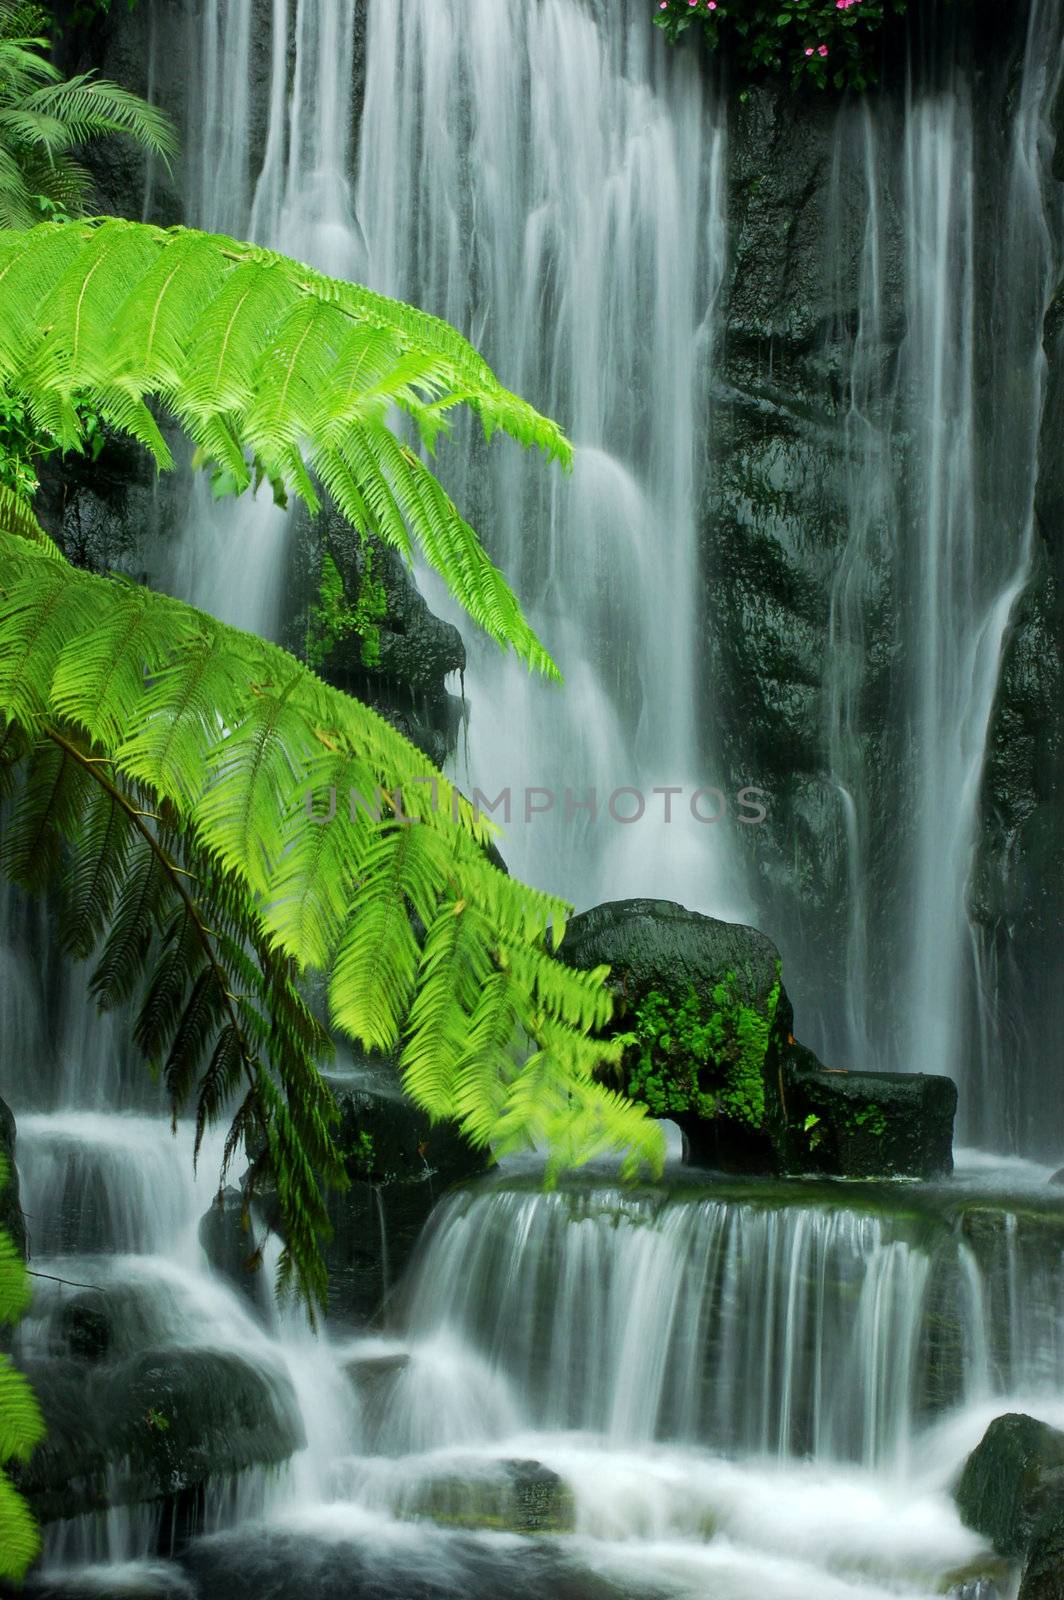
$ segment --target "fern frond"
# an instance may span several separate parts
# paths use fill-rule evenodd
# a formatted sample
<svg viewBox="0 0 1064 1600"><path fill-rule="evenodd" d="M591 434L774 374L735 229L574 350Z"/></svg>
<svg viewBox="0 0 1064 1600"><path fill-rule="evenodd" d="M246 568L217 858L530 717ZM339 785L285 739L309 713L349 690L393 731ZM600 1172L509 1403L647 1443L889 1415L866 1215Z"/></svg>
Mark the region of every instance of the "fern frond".
<svg viewBox="0 0 1064 1600"><path fill-rule="evenodd" d="M35 424L72 450L85 442L78 402L87 402L108 425L137 439L163 469L174 464L156 413L163 410L187 432L201 458L230 474L238 492L251 486L256 468L315 510L324 489L351 523L409 554L414 544L445 579L478 626L503 647L513 648L534 670L557 677L557 669L524 617L513 591L425 464L388 426L393 406L410 418L426 448L434 449L448 412L461 405L480 413L487 437L498 430L569 465L572 451L557 426L504 388L474 348L447 324L359 287L325 277L288 258L224 237L104 218L97 222L0 232L0 383L25 400Z"/></svg>

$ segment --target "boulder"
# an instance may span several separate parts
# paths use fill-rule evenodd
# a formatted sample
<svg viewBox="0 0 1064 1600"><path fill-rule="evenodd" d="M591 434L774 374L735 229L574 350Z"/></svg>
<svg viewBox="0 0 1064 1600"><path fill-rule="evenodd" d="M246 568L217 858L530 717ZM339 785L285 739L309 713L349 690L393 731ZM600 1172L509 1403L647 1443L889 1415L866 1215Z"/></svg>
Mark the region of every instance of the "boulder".
<svg viewBox="0 0 1064 1600"><path fill-rule="evenodd" d="M287 588L296 601L284 641L296 654L306 657L324 679L375 708L440 768L455 749L464 711L463 702L446 687L449 676L465 671L465 646L457 628L436 616L423 598L399 552L375 539L364 539L338 514L328 510L312 520L302 515Z"/></svg>
<svg viewBox="0 0 1064 1600"><path fill-rule="evenodd" d="M790 1173L828 1174L853 1178L900 1177L931 1179L948 1175L953 1170L953 1129L958 1095L954 1081L940 1075L876 1073L825 1069L812 1053L795 1046L790 1053L784 1080L785 1126L780 1135L783 1168Z"/></svg>
<svg viewBox="0 0 1064 1600"><path fill-rule="evenodd" d="M111 1506L177 1501L213 1480L230 1478L255 1467L277 1466L305 1443L296 1397L287 1376L275 1369L257 1365L233 1351L176 1348L147 1351L112 1366L103 1366L69 1358L23 1362L41 1404L48 1432L27 1463L16 1468L17 1481L41 1522L65 1519Z"/></svg>
<svg viewBox="0 0 1064 1600"><path fill-rule="evenodd" d="M26 1255L26 1237L25 1224L19 1200L18 1174L15 1165L16 1127L14 1116L5 1102L0 1098L0 1153L3 1157L7 1170L6 1182L0 1188L0 1227L8 1231L21 1254Z"/></svg>
<svg viewBox="0 0 1064 1600"><path fill-rule="evenodd" d="M326 1199L333 1234L323 1248L329 1279L329 1312L331 1320L347 1325L372 1323L402 1275L432 1209L444 1191L454 1183L483 1173L493 1165L488 1151L473 1149L453 1123L432 1124L427 1114L401 1094L393 1067L388 1062L361 1060L351 1075L330 1079L341 1111L337 1139L345 1153L350 1186L344 1193L330 1193Z"/></svg>
<svg viewBox="0 0 1064 1600"><path fill-rule="evenodd" d="M560 951L562 959L578 969L608 964L616 1008L614 1029L629 1040L623 1067L624 1090L655 1114L675 1122L684 1134L686 1160L727 1170L775 1171L778 1166L765 1116L791 1029L791 1005L780 984L780 955L770 940L757 930L699 914L671 902L639 899L602 904L571 919Z"/></svg>
<svg viewBox="0 0 1064 1600"><path fill-rule="evenodd" d="M781 961L775 945L759 930L694 913L669 901L633 900L603 904L573 918L561 948L562 959L581 969L608 963L616 1010L610 1032L627 1040L621 1076L625 1092L681 1127L686 1162L719 1170L866 1178L890 1177L937 1178L952 1171L952 1132L958 1092L950 1079L931 1075L866 1073L829 1069L793 1039L792 1005L781 983Z"/></svg>
<svg viewBox="0 0 1064 1600"><path fill-rule="evenodd" d="M1064 1489L1061 1489L1056 1510L1044 1513L1035 1528L1024 1569L1018 1600L1064 1600Z"/></svg>
<svg viewBox="0 0 1064 1600"><path fill-rule="evenodd" d="M954 1495L963 1522L990 1541L1001 1555L1018 1558L1026 1556L1037 1530L1049 1538L1047 1518L1055 1516L1057 1529L1064 1528L1064 1433L1025 1414L1013 1413L996 1418L966 1462Z"/></svg>
<svg viewBox="0 0 1064 1600"><path fill-rule="evenodd" d="M227 1280L259 1310L268 1291L263 1278L256 1239L248 1226L243 1198L235 1188L229 1186L219 1194L200 1222L198 1232L199 1241L213 1269Z"/></svg>
<svg viewBox="0 0 1064 1600"><path fill-rule="evenodd" d="M575 1503L571 1490L557 1473L536 1460L509 1460L476 1465L485 1470L445 1472L415 1484L401 1509L404 1515L427 1518L447 1526L525 1534L574 1532L575 1525Z"/></svg>

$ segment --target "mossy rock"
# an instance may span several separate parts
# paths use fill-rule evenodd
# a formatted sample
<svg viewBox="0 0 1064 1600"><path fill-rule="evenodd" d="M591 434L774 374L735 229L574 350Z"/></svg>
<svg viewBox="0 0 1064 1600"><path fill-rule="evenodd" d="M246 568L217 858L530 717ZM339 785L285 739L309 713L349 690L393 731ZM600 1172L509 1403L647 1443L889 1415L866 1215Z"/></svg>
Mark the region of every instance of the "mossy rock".
<svg viewBox="0 0 1064 1600"><path fill-rule="evenodd" d="M773 1172L779 1166L765 1126L766 1104L775 1091L780 1054L790 1035L793 1012L780 983L780 957L772 941L755 929L714 919L667 901L629 900L603 904L571 919L560 953L563 960L582 970L608 963L616 1007L612 1034L625 1036L627 1044L622 1071L623 1089L655 1115L675 1122L683 1132L688 1163L732 1171Z"/></svg>
<svg viewBox="0 0 1064 1600"><path fill-rule="evenodd" d="M557 1534L575 1531L575 1502L571 1489L557 1473L536 1460L509 1460L490 1464L487 1471L449 1472L420 1481L413 1489L403 1508L405 1515L427 1518L445 1526L523 1534Z"/></svg>
<svg viewBox="0 0 1064 1600"><path fill-rule="evenodd" d="M904 1177L928 1180L948 1176L953 1170L953 1129L958 1096L951 1079L940 1075L877 1073L827 1069L809 1052L796 1045L790 1051L784 1082L785 1126L778 1131L784 1170L798 1174L820 1174L858 1178Z"/></svg>
<svg viewBox="0 0 1064 1600"><path fill-rule="evenodd" d="M111 1367L68 1358L24 1363L44 1411L47 1437L15 1475L40 1521L58 1520L119 1505L172 1501L214 1480L231 1479L250 1468L279 1466L306 1442L297 1402L289 1380L281 1372L260 1368L233 1351L176 1348L147 1351Z"/></svg>
<svg viewBox="0 0 1064 1600"><path fill-rule="evenodd" d="M1005 1557L1026 1557L1037 1528L1048 1539L1051 1518L1057 1529L1064 1529L1064 1434L1026 1414L1011 1413L995 1418L965 1464L954 1495L963 1522L992 1543L996 1551Z"/></svg>

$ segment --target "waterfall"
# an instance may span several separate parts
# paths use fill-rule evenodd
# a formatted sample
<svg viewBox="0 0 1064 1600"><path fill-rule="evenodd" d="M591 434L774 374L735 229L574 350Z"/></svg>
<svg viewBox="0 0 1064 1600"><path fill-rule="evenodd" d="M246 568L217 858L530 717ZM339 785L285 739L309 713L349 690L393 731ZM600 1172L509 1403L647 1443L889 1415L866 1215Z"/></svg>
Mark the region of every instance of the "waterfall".
<svg viewBox="0 0 1064 1600"><path fill-rule="evenodd" d="M188 221L193 225L247 239L298 258L336 277L362 278L363 257L351 207L349 182L355 7L330 0L294 0L273 0L270 33L261 34L262 9L250 0L208 0L201 17L194 18L190 32L189 126L197 130L194 159L189 163ZM169 581L181 594L228 622L271 638L279 632L291 514L269 503L267 491L216 505L201 474L192 491L176 567ZM268 83L265 109L251 90L259 69ZM265 135L259 149L253 132L264 110Z"/></svg>
<svg viewBox="0 0 1064 1600"><path fill-rule="evenodd" d="M113 1463L107 1512L56 1520L47 1529L45 1594L57 1569L94 1565L61 1592L190 1596L371 1593L383 1600L650 1594L657 1600L928 1600L989 1554L959 1520L948 1487L992 1416L1016 1408L1064 1423L1064 1230L1048 1167L965 1161L941 1187L741 1183L670 1170L652 1192L597 1171L550 1191L520 1162L444 1198L375 1328L331 1327L316 1341L265 1292L279 1246L267 1245L261 1284L237 1288L202 1239L222 1152L214 1134L193 1169L194 1128L166 1126L160 1089L128 1051L129 1017L96 1018L78 969L60 981L44 916L10 896L0 909L0 1028L37 1289L16 1352L38 1380L111 1396L148 1360L245 1384L243 1413L282 1441L266 1467L225 1454L193 1504L122 1505L128 1463ZM562 421L578 446L572 479L460 424L440 467L569 677L560 693L493 655L469 628L469 725L457 775L489 796L511 789L516 812L503 849L515 871L582 902L645 891L728 916L746 895L724 823L665 822L662 790L758 781L697 766L714 747L703 615L699 509L710 477L728 239L725 108L694 52L667 50L638 0L199 0L189 10L188 221L250 237L425 306L471 335L507 383ZM832 579L820 725L849 887L844 993L825 997L822 1033L847 1062L958 1071L976 1033L994 1059L994 979L968 909L988 732L1012 612L1031 569L1033 488L1044 376L1039 331L1060 243L1043 148L1057 62L1051 0L1036 0L1015 109L997 145L964 74L912 86L898 114L871 101L838 110L827 270L842 278L851 195L859 193L858 294L843 387L845 538ZM289 514L255 499L216 505L198 484L171 581L231 621L272 633L280 622ZM567 1531L534 1541L504 1531L520 1476L558 1485ZM378 1190L379 1254L388 1288L407 1220L386 1217ZM647 797L641 822L613 821L608 798L625 788ZM820 986L816 940L795 959L800 1000ZM554 808L524 824L521 796L533 787L555 795Z"/></svg>
<svg viewBox="0 0 1064 1600"><path fill-rule="evenodd" d="M1039 432L1045 385L1044 322L1063 259L1061 186L1050 177L1047 119L1061 78L1058 8L1033 0L1016 109L1005 140L985 125L968 73L951 71L945 84L912 83L897 127L891 106L840 114L833 179L838 273L845 273L847 179L863 190L865 212L856 325L850 346L844 423L848 536L835 572L825 686L827 756L842 818L848 927L843 996L828 999L824 1034L839 1059L882 1069L944 1071L962 1082L962 1128L985 1141L1006 1138L995 1017L996 981L970 908L982 817L982 780L1009 627L1031 571Z"/></svg>
<svg viewBox="0 0 1064 1600"><path fill-rule="evenodd" d="M470 653L468 742L458 776L490 797L510 788L516 809L502 849L513 871L584 906L619 892L670 897L726 915L739 892L729 872L728 824L702 825L689 817L689 797L702 783L727 788L720 773L696 771L705 645L699 637L698 503L707 454L707 413L725 249L725 123L694 57L666 49L639 4L560 0L501 7L492 0L412 0L408 5L370 6L356 204L373 286L445 317L473 338L506 383L563 423L577 447L571 482L502 444L479 449L468 428L440 456L444 479L509 577L568 680L563 691L537 682L464 629ZM527 789L548 790L554 807L544 815L522 811ZM669 824L659 788L686 787ZM448 605L435 586L428 591L438 610Z"/></svg>

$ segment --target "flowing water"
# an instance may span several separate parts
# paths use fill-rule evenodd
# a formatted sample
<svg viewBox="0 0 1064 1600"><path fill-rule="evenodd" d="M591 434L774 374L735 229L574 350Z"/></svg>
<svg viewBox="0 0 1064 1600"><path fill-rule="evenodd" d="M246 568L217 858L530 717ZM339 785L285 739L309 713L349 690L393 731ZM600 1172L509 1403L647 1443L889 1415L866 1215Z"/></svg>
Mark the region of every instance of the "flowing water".
<svg viewBox="0 0 1064 1600"><path fill-rule="evenodd" d="M854 187L864 211L856 321L846 369L847 540L836 572L825 685L827 752L845 834L847 933L842 995L821 995L824 1047L834 1059L886 1070L944 1071L962 1083L962 1127L984 1143L1016 1136L1004 1108L1018 1097L1004 1070L997 983L987 938L971 915L988 739L1010 622L1031 573L1038 449L1046 376L1043 328L1064 260L1064 192L1051 170L1050 116L1063 70L1059 7L1033 0L1016 103L1004 137L980 105L970 72L945 70L945 82L909 91L898 120L863 107L838 120L834 179L836 272L847 272Z"/></svg>
<svg viewBox="0 0 1064 1600"><path fill-rule="evenodd" d="M170 1135L155 1091L122 1050L126 1018L100 1022L52 966L44 923L10 905L0 957L3 1037L19 1041L3 1085L19 1120L18 1163L38 1289L19 1347L28 1362L85 1360L86 1304L116 1307L102 1371L146 1356L180 1365L216 1355L257 1380L265 1418L298 1443L287 1467L217 1473L185 1521L122 1507L49 1528L46 1572L79 1571L77 1594L348 1597L787 1600L927 1599L982 1550L954 1513L947 1488L991 1416L1015 1406L1064 1423L1064 1221L1039 1166L966 1156L954 1181L933 1190L721 1184L672 1169L656 1191L623 1191L605 1174L544 1194L536 1175L513 1168L443 1199L378 1331L332 1328L315 1342L264 1293L243 1294L209 1264L198 1230L216 1187L216 1143L193 1175L189 1127ZM446 479L515 583L570 679L561 696L470 642L470 718L461 776L485 791L554 790L555 811L509 831L511 865L580 901L648 891L726 915L747 903L724 826L618 824L605 808L614 789L728 784L691 758L714 743L699 727L698 506L711 457L713 376L727 248L725 119L720 99L688 54L666 52L640 4L588 0L404 0L403 6L314 0L206 0L191 18L190 221L248 235L427 306L470 333L509 384L566 421L578 448L572 479L463 432L450 448ZM836 182L855 164L864 184L862 310L850 360L850 535L833 594L825 727L850 850L849 975L831 1027L871 1065L882 946L913 1033L895 1047L902 1064L947 1064L949 1025L975 980L965 904L987 723L1009 613L1030 561L1034 453L1043 379L1034 333L1054 250L1042 181L1047 8L1036 4L996 220L1019 274L998 321L1003 354L980 369L975 122L965 81L910 96L899 128L867 107L840 114ZM925 792L897 857L886 922L870 909L879 824L863 726L863 636L876 549L903 496L921 511L895 561L905 580L898 643L908 668L895 713ZM288 519L257 504L216 507L195 505L174 581L205 606L269 633L278 626ZM505 1532L523 1474L557 1473L574 1531L532 1541ZM900 292L908 335L887 377L883 363ZM1011 430L988 435L986 413L1007 404ZM364 101L352 88L364 26ZM601 814L565 809L596 789ZM930 981L915 954L937 952ZM900 236L900 277L887 271Z"/></svg>

